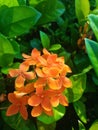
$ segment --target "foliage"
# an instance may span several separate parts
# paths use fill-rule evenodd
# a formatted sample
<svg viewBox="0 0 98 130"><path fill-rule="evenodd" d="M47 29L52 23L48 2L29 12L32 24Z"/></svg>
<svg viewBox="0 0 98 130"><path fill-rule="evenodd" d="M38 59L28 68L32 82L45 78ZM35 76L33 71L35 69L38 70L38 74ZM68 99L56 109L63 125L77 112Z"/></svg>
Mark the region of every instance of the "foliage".
<svg viewBox="0 0 98 130"><path fill-rule="evenodd" d="M39 130L49 130L47 129L55 130L64 129L73 130L96 130L98 125L98 113L97 111L98 107L97 103L98 95L98 31L98 0L51 0L0 0L0 114L1 118L0 123L0 129L5 130L23 130L32 130L30 129ZM42 92L45 96L45 100L43 104L42 102ZM37 111L33 112L34 108L37 108ZM41 91L44 87L45 92ZM46 97L50 99L51 100L46 100ZM49 115L54 114L51 116Z"/></svg>

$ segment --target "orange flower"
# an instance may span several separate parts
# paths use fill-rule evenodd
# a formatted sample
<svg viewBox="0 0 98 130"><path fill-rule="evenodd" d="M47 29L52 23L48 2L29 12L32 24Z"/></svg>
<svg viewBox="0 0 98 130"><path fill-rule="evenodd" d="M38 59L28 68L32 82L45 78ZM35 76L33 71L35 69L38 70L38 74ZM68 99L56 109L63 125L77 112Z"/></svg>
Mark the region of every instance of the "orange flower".
<svg viewBox="0 0 98 130"><path fill-rule="evenodd" d="M27 63L24 63L20 64L20 65L19 69L11 69L9 72L10 76L13 77L17 77L15 81L15 87L18 88L23 87L24 86L24 82L26 79L31 80L35 78L35 73L33 72L28 72L26 71L30 68L29 67Z"/></svg>
<svg viewBox="0 0 98 130"><path fill-rule="evenodd" d="M31 106L33 106L33 108L31 114L33 116L40 116L38 115L42 114L43 111L49 112L47 111L51 112L52 111L52 107L50 102L49 95L47 94L49 94L47 90L43 90L43 87L39 86L41 87L36 88L36 93L31 96L28 100L28 104Z"/></svg>
<svg viewBox="0 0 98 130"><path fill-rule="evenodd" d="M28 114L26 106L27 104L28 96L18 97L13 93L9 93L8 95L8 99L12 104L8 107L6 115L9 116L16 114L19 112L20 112L21 116L26 120L28 118Z"/></svg>
<svg viewBox="0 0 98 130"><path fill-rule="evenodd" d="M34 48L31 53L31 56L23 53L22 55L25 59L25 63L26 62L30 65L36 65L38 62L38 58L39 58L41 54L40 51L39 51L35 48Z"/></svg>

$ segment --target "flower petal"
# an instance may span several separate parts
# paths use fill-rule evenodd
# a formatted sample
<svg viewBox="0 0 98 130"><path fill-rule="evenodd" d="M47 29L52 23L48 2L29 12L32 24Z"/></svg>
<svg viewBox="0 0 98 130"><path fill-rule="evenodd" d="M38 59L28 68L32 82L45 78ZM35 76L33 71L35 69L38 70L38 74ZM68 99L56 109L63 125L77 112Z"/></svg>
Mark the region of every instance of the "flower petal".
<svg viewBox="0 0 98 130"><path fill-rule="evenodd" d="M52 110L50 111L43 110L45 111L43 112L49 116L53 116L53 111Z"/></svg>
<svg viewBox="0 0 98 130"><path fill-rule="evenodd" d="M38 78L38 80L34 83L34 87L37 88L41 86L43 86L43 88L46 84L46 78Z"/></svg>
<svg viewBox="0 0 98 130"><path fill-rule="evenodd" d="M47 111L51 111L52 108L49 98L45 97L44 98L41 104L43 109L45 109Z"/></svg>
<svg viewBox="0 0 98 130"><path fill-rule="evenodd" d="M41 98L39 96L35 95L31 96L28 100L28 104L31 106L38 106L41 102Z"/></svg>
<svg viewBox="0 0 98 130"><path fill-rule="evenodd" d="M64 76L63 85L64 87L68 88L72 86L71 80L69 78L65 77Z"/></svg>
<svg viewBox="0 0 98 130"><path fill-rule="evenodd" d="M9 73L11 77L17 77L19 73L19 69L10 69Z"/></svg>
<svg viewBox="0 0 98 130"><path fill-rule="evenodd" d="M32 112L31 110L31 115L34 117L40 116L43 111L42 107L40 105L38 106L33 107Z"/></svg>
<svg viewBox="0 0 98 130"><path fill-rule="evenodd" d="M22 76L18 76L15 81L15 85L16 91L19 87L20 88L24 86L24 82L25 80Z"/></svg>
<svg viewBox="0 0 98 130"><path fill-rule="evenodd" d="M48 78L48 84L51 89L55 90L59 90L61 87L60 83L59 85L59 80L57 80L52 78Z"/></svg>
<svg viewBox="0 0 98 130"><path fill-rule="evenodd" d="M20 108L16 105L13 104L9 106L6 113L7 116L10 116L15 114L18 113L19 109Z"/></svg>
<svg viewBox="0 0 98 130"><path fill-rule="evenodd" d="M40 68L36 68L35 70L39 78L40 77L46 77L42 70Z"/></svg>
<svg viewBox="0 0 98 130"><path fill-rule="evenodd" d="M31 56L34 58L38 58L40 55L40 51L39 51L35 48L34 48L31 53Z"/></svg>
<svg viewBox="0 0 98 130"><path fill-rule="evenodd" d="M27 108L23 105L21 105L19 111L24 120L27 120L28 116Z"/></svg>
<svg viewBox="0 0 98 130"><path fill-rule="evenodd" d="M8 100L12 103L17 104L15 105L19 104L19 102L14 93L9 93L8 96Z"/></svg>
<svg viewBox="0 0 98 130"><path fill-rule="evenodd" d="M36 76L34 72L24 72L23 74L25 78L25 79L29 79L30 80L35 79Z"/></svg>
<svg viewBox="0 0 98 130"><path fill-rule="evenodd" d="M50 101L53 107L57 107L59 104L59 97L57 96L53 96L53 98L52 96Z"/></svg>
<svg viewBox="0 0 98 130"><path fill-rule="evenodd" d="M66 97L67 96L61 95L59 99L60 104L62 104L64 106L68 106L68 101Z"/></svg>
<svg viewBox="0 0 98 130"><path fill-rule="evenodd" d="M24 62L22 63L21 63L19 68L20 68L21 71L27 71L29 69L29 65L28 62Z"/></svg>

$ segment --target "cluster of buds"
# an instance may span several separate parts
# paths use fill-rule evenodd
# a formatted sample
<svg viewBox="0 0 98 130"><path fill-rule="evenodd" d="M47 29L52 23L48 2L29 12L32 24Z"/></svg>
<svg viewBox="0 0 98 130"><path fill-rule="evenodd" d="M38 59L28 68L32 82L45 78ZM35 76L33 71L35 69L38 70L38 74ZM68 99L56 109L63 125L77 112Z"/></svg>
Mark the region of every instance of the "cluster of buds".
<svg viewBox="0 0 98 130"><path fill-rule="evenodd" d="M31 53L31 55L23 54L24 61L20 64L19 69L10 69L9 74L11 77L15 77L15 91L11 93L8 94L8 100L12 103L8 108L6 114L8 116L10 116L19 112L24 119L26 120L28 117L28 106L31 106L32 110L31 111L31 116L33 117L37 117L44 113L50 116L54 115L53 114L53 107L57 107L60 104L64 106L68 106L68 101L65 95L64 94L64 90L67 88L71 87L71 82L69 78L65 76L68 74L66 73L71 73L71 70L69 66L64 63L64 58L62 57L58 57L57 54L51 53L45 49L44 48L42 53L36 49L34 48Z"/></svg>
<svg viewBox="0 0 98 130"><path fill-rule="evenodd" d="M93 32L91 32L93 31L89 29L89 23L85 23L83 27L81 25L79 29L80 37L77 42L78 47L83 50L86 50L85 45L84 39L86 38L91 39L92 39Z"/></svg>

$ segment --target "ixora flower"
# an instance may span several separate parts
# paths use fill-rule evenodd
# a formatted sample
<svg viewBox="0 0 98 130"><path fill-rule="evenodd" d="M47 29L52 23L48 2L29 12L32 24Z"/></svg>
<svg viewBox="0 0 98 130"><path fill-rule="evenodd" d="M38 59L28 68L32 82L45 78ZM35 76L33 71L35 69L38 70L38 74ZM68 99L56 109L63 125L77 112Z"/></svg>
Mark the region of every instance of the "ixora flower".
<svg viewBox="0 0 98 130"><path fill-rule="evenodd" d="M58 57L57 54L51 53L49 52L45 49L43 49L43 53L34 48L31 53L31 55L23 54L24 60L24 61L20 64L19 69L11 69L9 72L10 76L16 78L15 81L15 89L13 93L9 93L8 95L8 99L12 104L8 107L7 114L9 116L10 116L19 112L24 119L27 119L28 115L28 112L26 106L30 106L32 108L31 112L31 116L33 117L37 117L44 113L50 116L53 116L53 108L58 106L60 104L64 106L68 106L68 101L65 95L64 94L64 90L70 87L71 87L71 83L70 79L66 76L68 74L66 73L71 73L71 70L69 66L64 63L64 58L62 57Z"/></svg>
<svg viewBox="0 0 98 130"><path fill-rule="evenodd" d="M20 113L24 120L25 118L25 121L28 117L28 114L26 106L27 105L28 97L29 96L24 96L20 97L19 95L19 97L17 96L13 93L9 93L8 95L8 99L12 104L8 107L6 115L9 116L16 114L19 112L20 112Z"/></svg>

